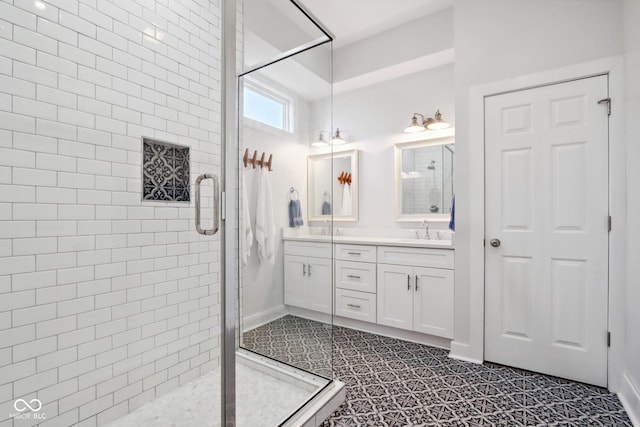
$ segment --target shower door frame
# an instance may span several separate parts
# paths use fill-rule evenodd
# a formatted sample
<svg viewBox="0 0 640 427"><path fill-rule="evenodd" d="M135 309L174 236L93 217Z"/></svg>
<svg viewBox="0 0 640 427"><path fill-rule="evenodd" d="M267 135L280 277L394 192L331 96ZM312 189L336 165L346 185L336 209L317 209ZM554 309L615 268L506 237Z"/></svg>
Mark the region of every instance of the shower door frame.
<svg viewBox="0 0 640 427"><path fill-rule="evenodd" d="M334 36L308 9L296 0L289 0L314 25L326 36L285 52L268 61L238 73L236 68L237 64L237 0L222 0L222 50L221 103L222 108L221 129L222 140L221 149L221 202L220 213L222 224L220 231L220 239L222 248L221 273L221 355L221 426L236 426L236 323L237 319L236 302L236 294L239 284L239 276L236 269L239 252L237 234L238 214L240 210L237 181L239 162L239 144L238 135L239 117L238 82L242 76L323 44L333 42Z"/></svg>
<svg viewBox="0 0 640 427"><path fill-rule="evenodd" d="M236 76L237 50L236 42L237 0L222 0L222 62L221 85L221 132L222 136L221 153L222 164L221 171L221 202L220 213L222 222L221 235L222 258L220 275L221 289L221 380L221 426L236 426L236 355L236 325L235 294L237 279L235 264L238 251L235 237L237 218L236 214L239 208L236 197L237 188L234 176L237 165L237 137L236 130L238 101L236 96L237 80ZM232 207L232 211L227 214L228 207Z"/></svg>

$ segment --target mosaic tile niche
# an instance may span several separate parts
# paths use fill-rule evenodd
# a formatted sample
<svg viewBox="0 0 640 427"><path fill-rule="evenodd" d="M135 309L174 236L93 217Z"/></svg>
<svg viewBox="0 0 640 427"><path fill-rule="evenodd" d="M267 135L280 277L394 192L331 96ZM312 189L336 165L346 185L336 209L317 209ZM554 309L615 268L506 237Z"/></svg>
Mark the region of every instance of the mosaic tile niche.
<svg viewBox="0 0 640 427"><path fill-rule="evenodd" d="M165 201L190 202L190 170L189 147L172 144L148 138L143 138L143 162L142 199L146 201Z"/></svg>

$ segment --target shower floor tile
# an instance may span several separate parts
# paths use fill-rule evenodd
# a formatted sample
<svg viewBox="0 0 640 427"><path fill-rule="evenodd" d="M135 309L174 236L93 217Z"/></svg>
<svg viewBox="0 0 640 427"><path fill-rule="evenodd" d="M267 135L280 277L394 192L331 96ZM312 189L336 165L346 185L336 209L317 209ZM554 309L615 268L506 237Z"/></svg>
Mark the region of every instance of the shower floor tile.
<svg viewBox="0 0 640 427"><path fill-rule="evenodd" d="M112 422L108 427L220 427L220 370L214 370L144 405L125 416ZM237 389L237 427L276 426L313 395L309 388L292 384L238 362L236 371Z"/></svg>

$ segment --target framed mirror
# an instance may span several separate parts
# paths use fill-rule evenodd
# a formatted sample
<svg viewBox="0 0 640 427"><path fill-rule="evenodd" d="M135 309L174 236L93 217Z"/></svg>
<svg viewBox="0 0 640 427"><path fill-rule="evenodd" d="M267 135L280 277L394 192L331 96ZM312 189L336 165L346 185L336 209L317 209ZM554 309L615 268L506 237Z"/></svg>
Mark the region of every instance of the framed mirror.
<svg viewBox="0 0 640 427"><path fill-rule="evenodd" d="M355 148L351 150L331 153L312 155L308 156L308 201L309 221L322 221L333 218L334 221L358 221L358 152Z"/></svg>
<svg viewBox="0 0 640 427"><path fill-rule="evenodd" d="M451 202L454 192L453 174L454 168L455 148L453 135L433 139L423 140L415 142L396 144L394 148L395 170L396 220L402 222L421 221L425 219L432 221L449 221L451 209Z"/></svg>

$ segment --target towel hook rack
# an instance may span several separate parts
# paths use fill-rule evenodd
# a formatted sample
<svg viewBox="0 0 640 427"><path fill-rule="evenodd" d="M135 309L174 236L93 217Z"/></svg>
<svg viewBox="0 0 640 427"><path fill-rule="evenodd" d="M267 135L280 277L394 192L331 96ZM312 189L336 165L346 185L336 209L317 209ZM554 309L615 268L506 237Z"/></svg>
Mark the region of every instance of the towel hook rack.
<svg viewBox="0 0 640 427"><path fill-rule="evenodd" d="M255 150L252 157L249 156L249 150L250 149L246 148L242 159L245 169L250 163L253 167L253 169L256 169L258 165L261 168L267 167L269 171L273 171L272 167L273 161L273 154L270 154L268 159L266 162L265 159L266 153L263 152L260 159L258 159L258 152L259 151Z"/></svg>

